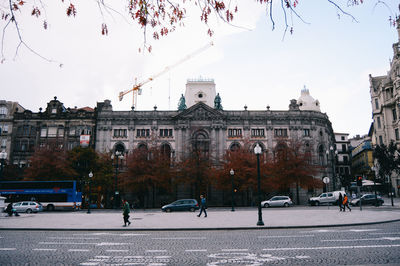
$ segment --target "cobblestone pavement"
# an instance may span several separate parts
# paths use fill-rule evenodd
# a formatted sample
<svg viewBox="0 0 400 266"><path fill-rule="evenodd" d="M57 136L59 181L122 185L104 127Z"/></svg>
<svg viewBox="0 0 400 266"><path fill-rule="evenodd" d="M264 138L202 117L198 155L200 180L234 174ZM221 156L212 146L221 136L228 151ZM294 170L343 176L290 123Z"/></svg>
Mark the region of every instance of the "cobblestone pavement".
<svg viewBox="0 0 400 266"><path fill-rule="evenodd" d="M86 231L0 231L0 265L155 265L267 265L271 264L288 265L400 265L400 222L360 226L291 229L262 230L181 231L150 231L134 232Z"/></svg>

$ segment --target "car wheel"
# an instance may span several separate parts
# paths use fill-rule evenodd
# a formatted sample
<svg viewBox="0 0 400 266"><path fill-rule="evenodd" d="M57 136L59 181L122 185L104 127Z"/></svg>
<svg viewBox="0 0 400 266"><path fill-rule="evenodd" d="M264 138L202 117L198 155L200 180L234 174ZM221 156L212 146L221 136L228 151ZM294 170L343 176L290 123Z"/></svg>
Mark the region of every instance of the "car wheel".
<svg viewBox="0 0 400 266"><path fill-rule="evenodd" d="M47 210L50 211L54 211L55 207L54 209L54 205L51 204L47 206Z"/></svg>
<svg viewBox="0 0 400 266"><path fill-rule="evenodd" d="M267 203L265 203L264 206L265 208L269 208L269 204Z"/></svg>
<svg viewBox="0 0 400 266"><path fill-rule="evenodd" d="M190 212L194 212L195 210L194 206L193 208L192 206L189 210Z"/></svg>
<svg viewBox="0 0 400 266"><path fill-rule="evenodd" d="M319 200L318 202L317 200L315 203L316 206L319 206L320 204Z"/></svg>
<svg viewBox="0 0 400 266"><path fill-rule="evenodd" d="M166 210L165 211L169 213L170 211L171 213L171 209L170 208L166 208Z"/></svg>
<svg viewBox="0 0 400 266"><path fill-rule="evenodd" d="M288 203L284 203L284 207L289 207L289 204Z"/></svg>
<svg viewBox="0 0 400 266"><path fill-rule="evenodd" d="M27 209L26 212L26 213L30 214L28 213L32 213L32 210L31 209Z"/></svg>

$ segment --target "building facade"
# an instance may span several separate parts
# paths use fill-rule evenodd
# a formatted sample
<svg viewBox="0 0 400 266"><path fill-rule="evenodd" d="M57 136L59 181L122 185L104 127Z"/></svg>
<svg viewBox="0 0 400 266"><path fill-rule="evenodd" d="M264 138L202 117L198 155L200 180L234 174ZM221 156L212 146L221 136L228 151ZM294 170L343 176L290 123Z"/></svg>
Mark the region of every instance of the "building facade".
<svg viewBox="0 0 400 266"><path fill-rule="evenodd" d="M327 115L320 112L319 103L310 96L308 90L304 89L298 101L291 100L288 111L272 111L268 106L266 110L253 111L249 110L223 110L220 96L215 91L215 84L213 80L198 79L200 80L188 80L185 96L182 95L177 111L159 111L156 107L151 111L113 111L110 100L106 100L97 104L97 113L96 150L100 152L118 151L128 153L136 148L157 145L169 151L173 160L180 160L195 147L199 147L217 161L225 154L226 150L239 148L244 146L245 142L249 142L254 146L258 143L262 148L264 153L272 153L281 138L302 140L312 153L315 163L320 166L320 172L315 178L321 179L325 176L333 177L334 169L334 161L329 159L327 152L330 146L334 145L335 139L331 124ZM306 190L301 192L302 203L307 202L310 192ZM328 189L333 189L332 183L328 185ZM210 94L214 99L210 100Z"/></svg>
<svg viewBox="0 0 400 266"><path fill-rule="evenodd" d="M89 140L88 145L94 148L94 143L95 125L96 121L95 116L95 110L89 107L81 108L65 108L63 103L58 100L56 96L47 105L46 109L42 111L41 107L37 113L27 110L14 114L13 122L12 145L10 157L10 163L17 165L22 168L29 166L29 159L32 155L35 148L48 143L55 143L61 148L68 150L80 145L81 141Z"/></svg>
<svg viewBox="0 0 400 266"><path fill-rule="evenodd" d="M7 154L6 158L3 158L7 161L9 161L11 152L12 151L11 147L13 130L13 123L14 113L19 113L25 110L18 102L14 102L2 100L0 100L0 152L3 152Z"/></svg>
<svg viewBox="0 0 400 266"><path fill-rule="evenodd" d="M349 134L347 133L335 133L335 146L334 150L335 156L335 161L336 175L338 182L338 187L349 187L352 180L351 165L351 161L350 142L348 138Z"/></svg>
<svg viewBox="0 0 400 266"><path fill-rule="evenodd" d="M372 140L373 144L381 145L383 144L387 146L392 142L400 148L400 121L399 117L400 111L400 17L397 20L397 29L399 41L393 44L393 57L390 63L390 68L386 75L373 77L374 76L369 75L370 85L370 91L372 108L373 128L373 133ZM391 182L394 190L398 192L397 188L400 188L400 177L398 173L393 172L391 178Z"/></svg>

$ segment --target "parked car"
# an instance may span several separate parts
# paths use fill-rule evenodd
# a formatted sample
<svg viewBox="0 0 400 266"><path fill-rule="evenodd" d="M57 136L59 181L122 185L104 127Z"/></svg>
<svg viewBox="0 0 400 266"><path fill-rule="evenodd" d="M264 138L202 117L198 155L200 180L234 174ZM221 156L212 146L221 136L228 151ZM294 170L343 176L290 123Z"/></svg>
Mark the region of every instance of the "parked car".
<svg viewBox="0 0 400 266"><path fill-rule="evenodd" d="M192 199L180 199L182 200L178 200L167 205L162 206L161 210L166 212L177 211L189 211L194 212L194 211L199 209L199 205L197 201L198 200Z"/></svg>
<svg viewBox="0 0 400 266"><path fill-rule="evenodd" d="M261 202L261 206L266 208L271 207L288 207L292 205L293 205L293 203L289 196L275 196L270 199L265 201L263 201Z"/></svg>
<svg viewBox="0 0 400 266"><path fill-rule="evenodd" d="M345 193L344 191L334 191L332 192L325 192L316 197L311 197L309 200L309 204L312 206L317 206L325 204L338 204L339 194L342 194L343 197Z"/></svg>
<svg viewBox="0 0 400 266"><path fill-rule="evenodd" d="M35 213L43 211L43 206L39 203L32 201L24 201L22 202L18 202L13 204L13 209L15 209L17 213L18 212L23 212L30 213L34 212Z"/></svg>
<svg viewBox="0 0 400 266"><path fill-rule="evenodd" d="M364 205L375 205L376 201L375 200L375 194L364 194L361 198L361 204ZM360 204L360 198L355 198L357 199L354 199L349 203L353 206L359 206ZM382 196L377 195L377 200L378 206L379 206L383 205L384 201L381 197Z"/></svg>

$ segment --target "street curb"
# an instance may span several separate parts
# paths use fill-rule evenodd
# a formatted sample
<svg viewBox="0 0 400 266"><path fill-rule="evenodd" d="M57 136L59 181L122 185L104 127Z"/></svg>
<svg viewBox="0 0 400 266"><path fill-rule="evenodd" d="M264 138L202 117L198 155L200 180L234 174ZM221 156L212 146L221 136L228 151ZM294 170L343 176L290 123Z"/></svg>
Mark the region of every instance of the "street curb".
<svg viewBox="0 0 400 266"><path fill-rule="evenodd" d="M222 231L226 230L230 231L239 230L265 230L288 229L315 228L337 227L356 226L369 225L390 223L395 222L399 222L400 219L395 219L393 220L382 221L359 223L340 224L322 225L305 225L283 226L276 226L242 227L230 227L208 228L0 228L0 231Z"/></svg>

